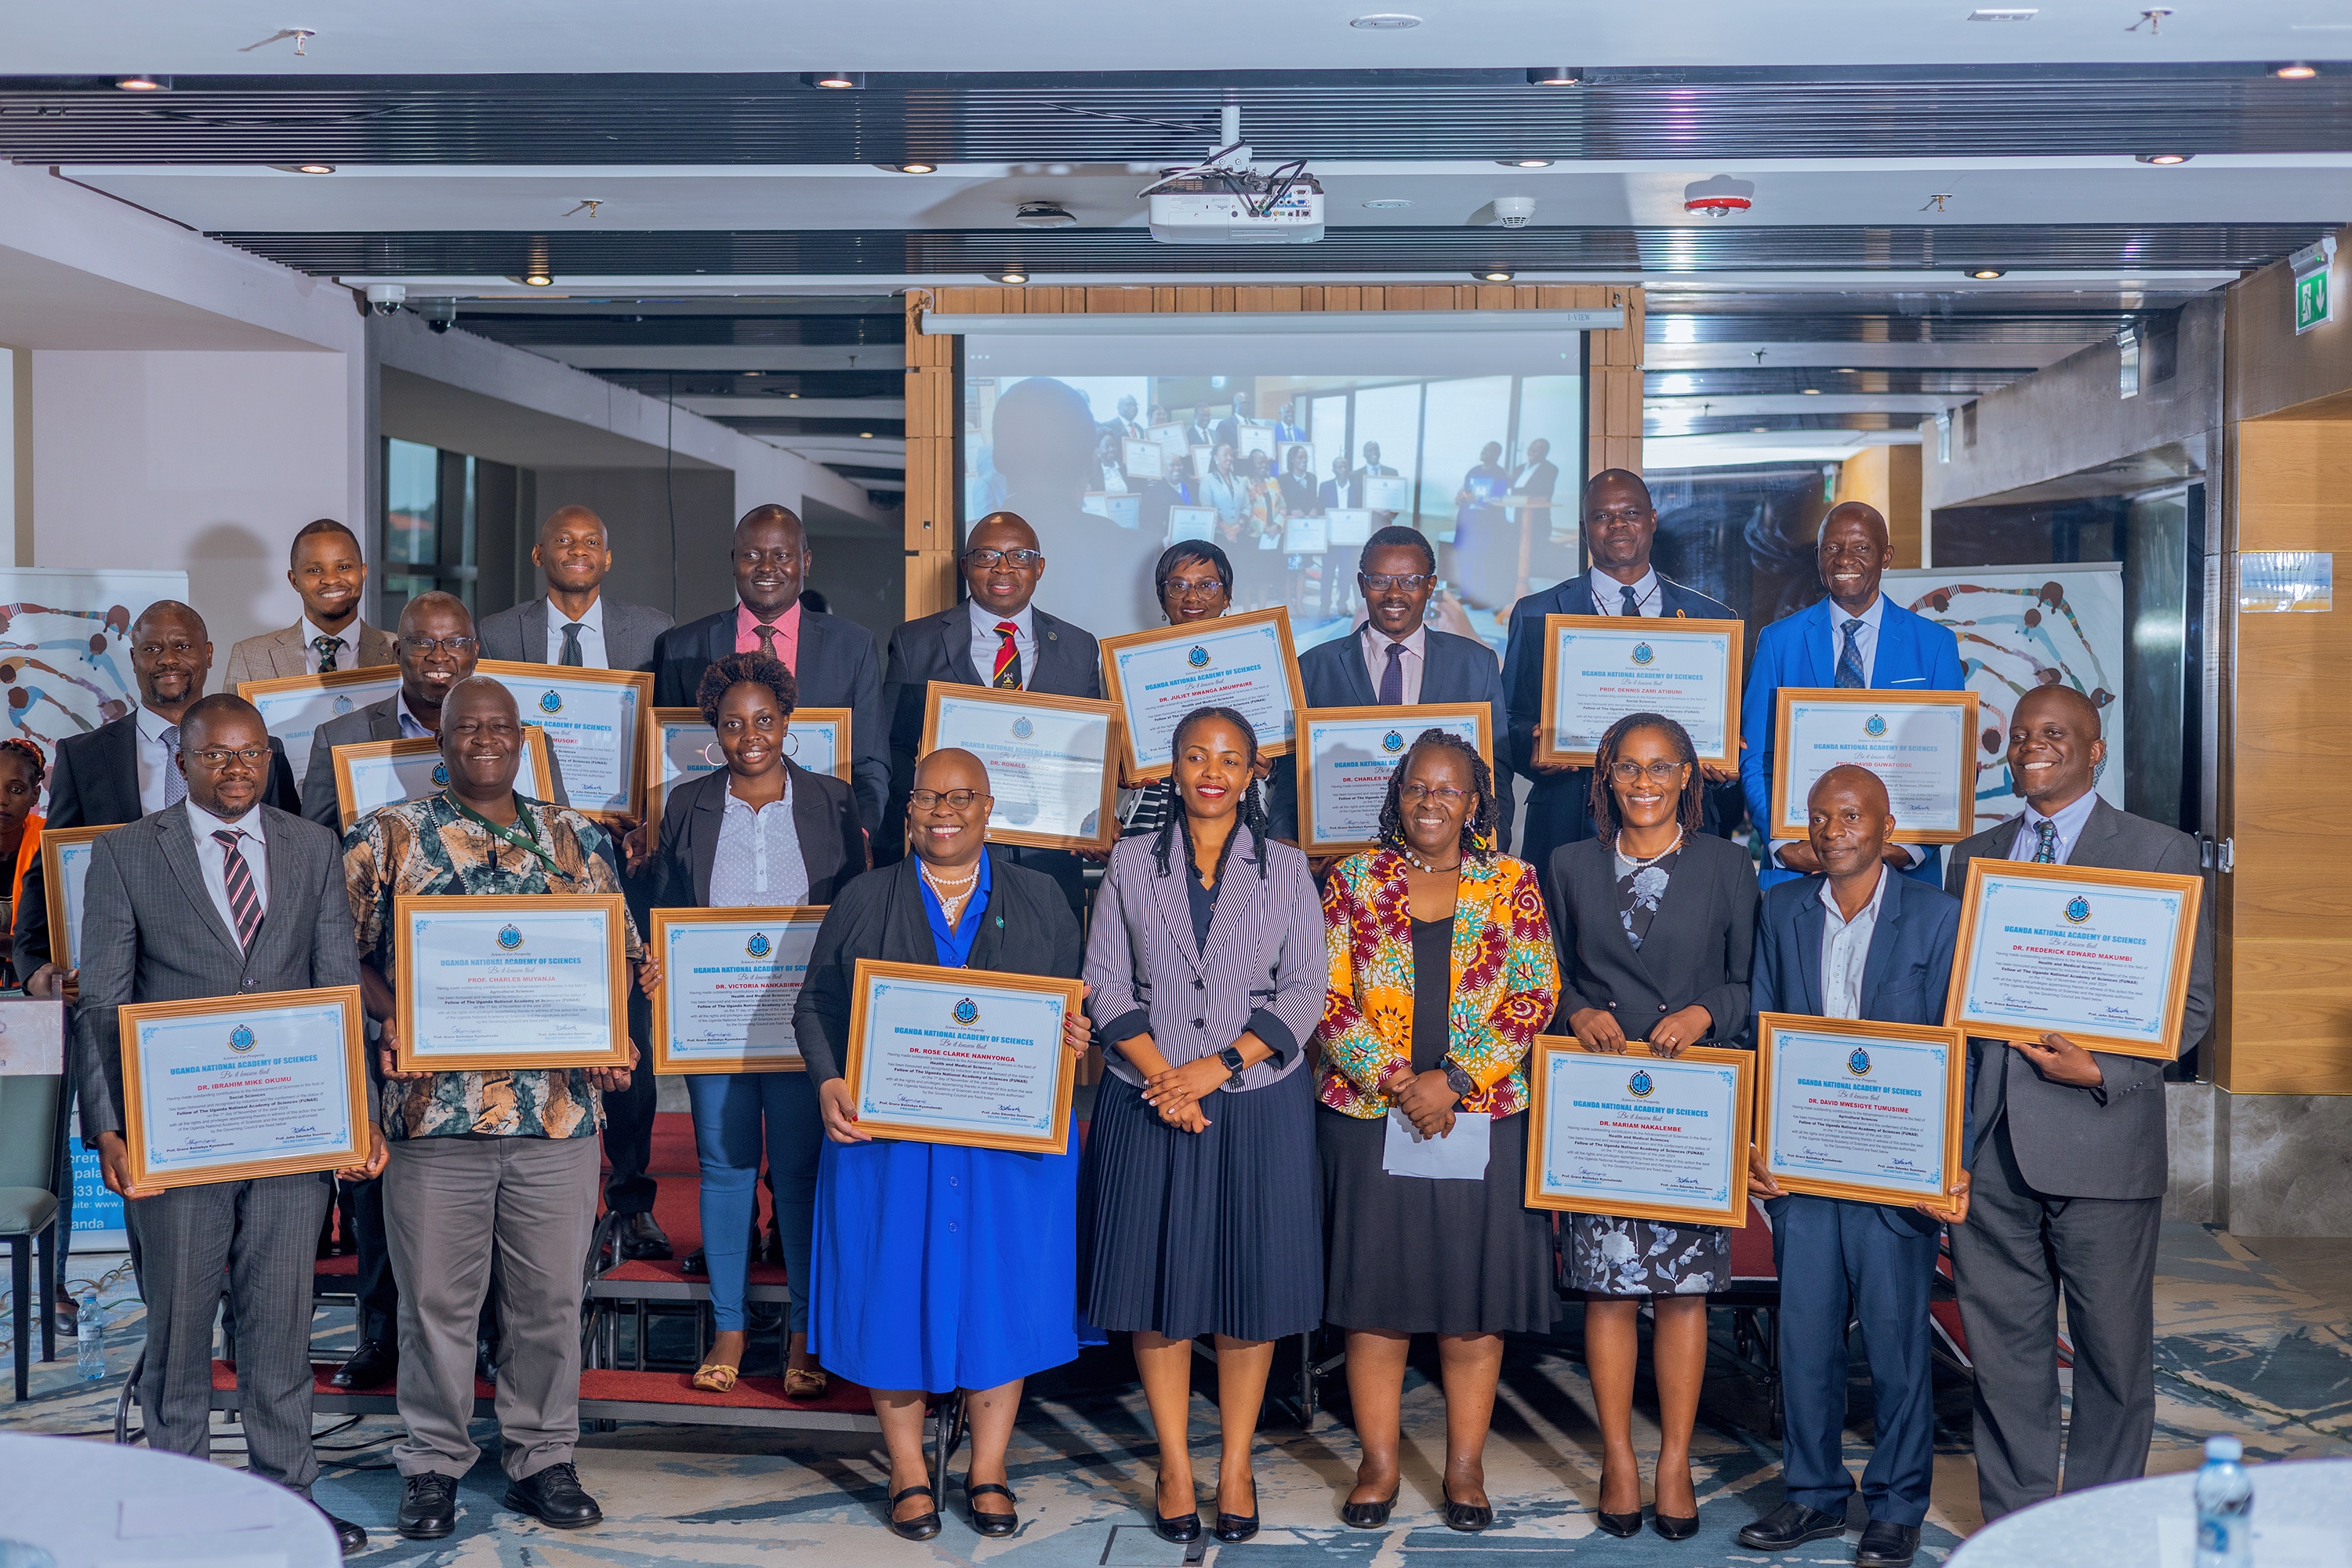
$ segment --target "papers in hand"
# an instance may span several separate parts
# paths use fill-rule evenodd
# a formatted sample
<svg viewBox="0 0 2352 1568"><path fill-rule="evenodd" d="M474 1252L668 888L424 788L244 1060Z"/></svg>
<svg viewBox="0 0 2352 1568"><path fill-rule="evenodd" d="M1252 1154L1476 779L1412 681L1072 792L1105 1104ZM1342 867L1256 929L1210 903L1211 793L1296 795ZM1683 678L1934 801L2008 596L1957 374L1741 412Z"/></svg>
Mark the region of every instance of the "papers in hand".
<svg viewBox="0 0 2352 1568"><path fill-rule="evenodd" d="M1435 1138L1423 1138L1401 1108L1391 1107L1388 1112L1382 1167L1387 1173L1439 1180L1485 1180L1491 1143L1492 1118L1484 1115L1456 1111L1450 1134Z"/></svg>

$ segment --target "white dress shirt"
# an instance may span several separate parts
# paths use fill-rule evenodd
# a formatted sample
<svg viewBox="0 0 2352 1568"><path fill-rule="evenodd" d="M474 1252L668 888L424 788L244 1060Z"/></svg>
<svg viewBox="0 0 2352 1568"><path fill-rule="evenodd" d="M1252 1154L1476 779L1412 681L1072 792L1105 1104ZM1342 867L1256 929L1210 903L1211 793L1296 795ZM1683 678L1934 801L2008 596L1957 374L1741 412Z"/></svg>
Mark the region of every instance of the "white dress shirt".
<svg viewBox="0 0 2352 1568"><path fill-rule="evenodd" d="M1863 627L1855 639L1866 686L1874 672L1875 646L1886 601L1881 593L1859 617L1851 616L1832 602L1828 602L1830 626L1828 667L1831 672L1830 685L1835 685L1835 675L1844 647L1846 624L1851 620L1859 620Z"/></svg>
<svg viewBox="0 0 2352 1568"><path fill-rule="evenodd" d="M1019 658L1024 689L1034 679L1036 649L1032 606L1026 605L1008 616L996 616L974 599L966 601L971 626L970 654L982 685L992 685L992 674L1002 638L995 628L1002 622L1008 622L1015 627L1013 642Z"/></svg>
<svg viewBox="0 0 2352 1568"><path fill-rule="evenodd" d="M263 812L257 806L236 820L224 819L204 809L190 799L184 802L206 889L228 932L235 937L240 929L226 884L227 847L212 837L216 830L236 830L246 835L236 846L248 868L265 915L268 905L269 889L267 844L263 826Z"/></svg>
<svg viewBox="0 0 2352 1568"><path fill-rule="evenodd" d="M1832 886L1824 879L1819 896L1826 912L1821 963L1823 1016L1853 1020L1860 1016L1861 994L1868 952L1876 920L1891 872L1883 865L1869 900L1850 922L1842 915Z"/></svg>
<svg viewBox="0 0 2352 1568"><path fill-rule="evenodd" d="M1596 567L1589 570L1589 583L1597 614L1616 616L1623 615L1622 591L1630 585L1638 603L1638 615L1646 617L1663 616L1663 584L1654 568L1646 569L1643 577L1633 584L1623 584Z"/></svg>
<svg viewBox="0 0 2352 1568"><path fill-rule="evenodd" d="M584 668L610 668L605 648L600 594L578 622L581 627L578 637ZM548 639L545 664L560 665L563 641L563 628L568 623L559 606L551 598L547 601L548 621Z"/></svg>
<svg viewBox="0 0 2352 1568"><path fill-rule="evenodd" d="M1364 660L1377 699L1388 665L1390 647L1401 647L1404 651L1401 660L1403 705L1412 706L1421 702L1427 640L1426 626L1419 623L1406 638L1393 640L1368 619L1360 629L1360 643Z"/></svg>
<svg viewBox="0 0 2352 1568"><path fill-rule="evenodd" d="M796 906L806 903L810 882L793 817L792 785L787 773L783 795L775 802L757 809L729 790L725 795L720 832L712 866L709 890L709 907Z"/></svg>
<svg viewBox="0 0 2352 1568"><path fill-rule="evenodd" d="M2053 824L2055 864L2065 864L2099 798L2094 788L2047 818L2029 804L2025 808L2008 858L2013 861L2032 861L2040 843L2039 825L2045 820Z"/></svg>
<svg viewBox="0 0 2352 1568"><path fill-rule="evenodd" d="M404 691L395 692L395 712L402 739L434 737L436 732L428 729L414 716L405 701Z"/></svg>
<svg viewBox="0 0 2352 1568"><path fill-rule="evenodd" d="M303 644L303 655L306 673L314 676L320 672L321 656L316 645L317 638L327 637L336 644L337 671L346 671L358 668L355 634L360 623L355 616L341 633L327 633L309 621L306 616L300 619L299 629Z"/></svg>
<svg viewBox="0 0 2352 1568"><path fill-rule="evenodd" d="M142 815L151 815L166 805L168 783L176 770L173 746L166 744L163 737L166 729L176 731L176 725L142 704L136 710L138 785Z"/></svg>

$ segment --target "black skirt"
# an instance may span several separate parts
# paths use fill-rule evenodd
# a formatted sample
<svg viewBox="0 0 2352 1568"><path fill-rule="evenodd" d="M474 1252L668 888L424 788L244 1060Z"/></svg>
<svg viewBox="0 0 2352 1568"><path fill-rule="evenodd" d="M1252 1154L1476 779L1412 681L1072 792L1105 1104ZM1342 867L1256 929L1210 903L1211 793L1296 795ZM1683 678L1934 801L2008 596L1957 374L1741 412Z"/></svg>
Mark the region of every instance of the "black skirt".
<svg viewBox="0 0 2352 1568"><path fill-rule="evenodd" d="M1174 1340L1213 1332L1245 1341L1265 1341L1312 1331L1322 1319L1322 1252L1314 1149L1313 1075L1303 1066L1263 1089L1213 1093L1201 1103L1211 1125L1199 1135L1171 1128L1143 1100L1140 1089L1111 1073L1100 1084L1085 1150L1079 1196L1080 1293L1089 1321L1106 1331L1155 1331Z"/></svg>
<svg viewBox="0 0 2352 1568"><path fill-rule="evenodd" d="M1332 1323L1353 1329L1454 1334L1549 1331L1556 1311L1551 1215L1524 1206L1528 1115L1523 1112L1498 1119L1493 1124L1486 1181L1441 1180L1391 1174L1382 1168L1387 1119L1359 1119L1322 1107L1317 1118L1327 1240L1326 1317Z"/></svg>

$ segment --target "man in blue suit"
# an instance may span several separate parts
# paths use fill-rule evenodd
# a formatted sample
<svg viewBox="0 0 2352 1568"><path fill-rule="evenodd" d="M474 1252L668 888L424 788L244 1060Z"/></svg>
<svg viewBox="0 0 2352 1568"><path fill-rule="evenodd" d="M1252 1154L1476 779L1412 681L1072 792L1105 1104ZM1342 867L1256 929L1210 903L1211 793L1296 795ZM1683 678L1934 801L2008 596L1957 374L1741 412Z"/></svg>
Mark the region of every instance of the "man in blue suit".
<svg viewBox="0 0 2352 1568"><path fill-rule="evenodd" d="M1426 536L1409 527L1391 526L1374 531L1360 551L1358 585L1365 599L1369 619L1352 634L1323 643L1300 655L1298 665L1307 705L1313 708L1481 702L1490 705L1490 739L1502 734L1507 710L1498 668L1491 648L1477 640L1427 627L1424 616L1435 585L1435 557ZM1507 791L1498 790L1500 841L1507 845L1512 807Z"/></svg>
<svg viewBox="0 0 2352 1568"><path fill-rule="evenodd" d="M1933 1411L1928 1309L1939 1226L1966 1219L1968 1176L1950 1172L1951 1210L1878 1205L1806 1194L1786 1194L1752 1157L1750 1188L1766 1197L1781 1291L1777 1339L1784 1396L1784 1503L1739 1532L1743 1546L1773 1552L1842 1534L1853 1485L1842 1456L1848 1379L1847 1324L1859 1320L1874 1384L1875 1446L1861 1484L1870 1521L1853 1559L1859 1568L1899 1568L1914 1561L1933 1472ZM1883 783L1868 770L1847 764L1825 772L1809 794L1809 848L1823 873L1785 881L1765 893L1750 975L1754 1006L1762 1012L1940 1026L1958 928L1959 901L1931 885L1885 872L1884 852L1895 823Z"/></svg>
<svg viewBox="0 0 2352 1568"><path fill-rule="evenodd" d="M1894 555L1885 518L1874 508L1856 501L1833 507L1824 518L1817 541L1817 566L1828 598L1762 629L1756 647L1742 708L1741 775L1749 816L1760 833L1770 833L1777 693L1780 688L1814 689L1844 688L1913 691L1965 689L1965 674L1954 632L1885 599L1878 585ZM1820 869L1806 840L1772 839L1760 880L1765 888ZM1889 844L1885 852L1888 863L1930 886L1940 886L1938 857L1932 847Z"/></svg>
<svg viewBox="0 0 2352 1568"><path fill-rule="evenodd" d="M1658 516L1642 477L1620 468L1596 475L1584 488L1582 521L1591 566L1589 571L1518 600L1509 617L1504 678L1510 720L1506 753L1512 768L1531 780L1520 858L1544 868L1558 847L1593 837L1590 813L1591 769L1535 762L1533 754L1541 714L1547 616L1555 614L1739 620L1729 606L1658 574L1650 561ZM1738 775L1725 766L1702 763L1702 772L1711 783L1727 784Z"/></svg>

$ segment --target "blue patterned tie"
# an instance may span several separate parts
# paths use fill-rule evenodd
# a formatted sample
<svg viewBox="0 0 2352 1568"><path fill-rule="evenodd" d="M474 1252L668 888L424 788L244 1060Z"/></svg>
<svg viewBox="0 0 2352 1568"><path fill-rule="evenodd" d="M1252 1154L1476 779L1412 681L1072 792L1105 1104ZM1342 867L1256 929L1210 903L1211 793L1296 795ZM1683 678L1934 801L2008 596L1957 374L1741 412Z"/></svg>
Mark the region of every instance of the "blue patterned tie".
<svg viewBox="0 0 2352 1568"><path fill-rule="evenodd" d="M1391 642L1387 648L1387 663L1382 675L1377 699L1380 705L1402 705L1403 701L1403 674L1402 661L1405 650L1402 644Z"/></svg>
<svg viewBox="0 0 2352 1568"><path fill-rule="evenodd" d="M2057 859L2055 853L2056 843L2054 823L2047 818L2034 825L2038 841L2032 863L2043 864L2055 864Z"/></svg>
<svg viewBox="0 0 2352 1568"><path fill-rule="evenodd" d="M1858 618L1847 620L1843 626L1844 644L1839 658L1834 683L1838 689L1863 689L1867 687L1867 679L1858 644L1858 636L1864 624Z"/></svg>

